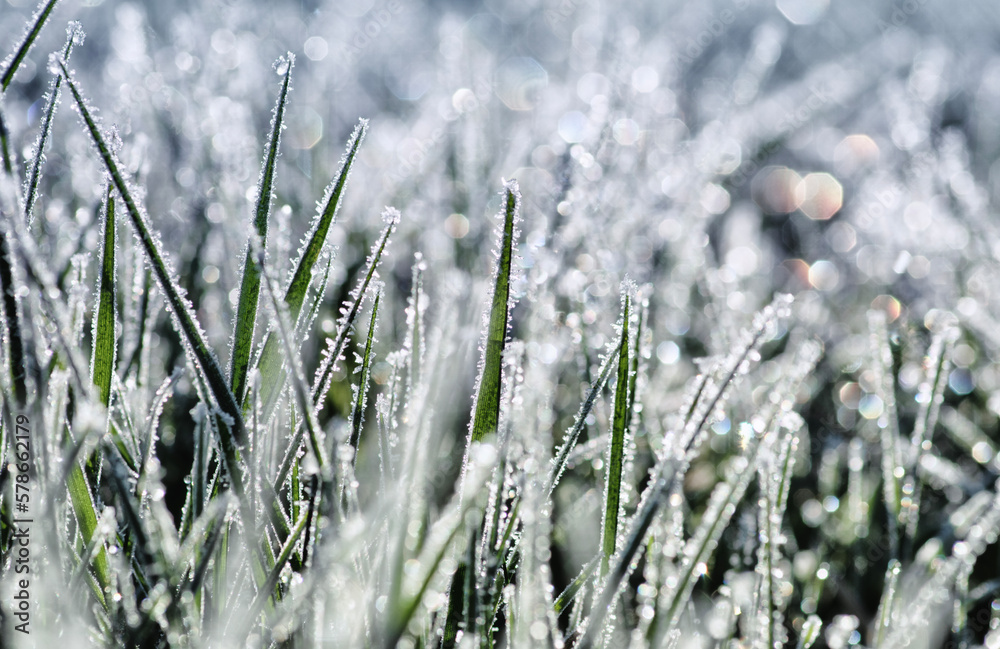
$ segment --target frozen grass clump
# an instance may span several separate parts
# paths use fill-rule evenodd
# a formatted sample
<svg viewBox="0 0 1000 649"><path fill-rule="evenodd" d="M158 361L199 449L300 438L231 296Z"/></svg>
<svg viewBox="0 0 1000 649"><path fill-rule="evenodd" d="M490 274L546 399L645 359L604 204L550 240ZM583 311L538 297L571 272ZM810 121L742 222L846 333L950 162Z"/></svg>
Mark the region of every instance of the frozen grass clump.
<svg viewBox="0 0 1000 649"><path fill-rule="evenodd" d="M996 167L1000 75L990 47L999 21L926 4L876 19L864 3L600 4L570 2L479 6L376 3L361 15L348 7L215 3L187 7L108 2L52 3L0 12L0 88L0 646L496 648L507 647L843 648L1000 647L1000 585L995 574L1000 526L1000 323ZM30 566L30 636L18 626L21 565ZM24 502L32 520L29 563L18 563Z"/></svg>

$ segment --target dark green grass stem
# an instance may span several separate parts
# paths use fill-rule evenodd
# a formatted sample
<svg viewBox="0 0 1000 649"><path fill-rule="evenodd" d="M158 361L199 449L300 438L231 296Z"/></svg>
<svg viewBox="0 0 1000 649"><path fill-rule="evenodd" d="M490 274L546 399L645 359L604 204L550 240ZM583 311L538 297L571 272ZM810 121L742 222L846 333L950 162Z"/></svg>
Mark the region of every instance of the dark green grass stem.
<svg viewBox="0 0 1000 649"><path fill-rule="evenodd" d="M0 76L0 94L3 94L11 83L19 67L31 48L57 4L58 0L48 0L37 13L31 28L27 31L7 67Z"/></svg>
<svg viewBox="0 0 1000 649"><path fill-rule="evenodd" d="M499 418L501 390L502 383L501 378L503 355L505 349L509 316L509 285L513 253L514 229L519 203L516 184L512 182L505 189L505 205L503 231L500 249L500 255L494 287L492 305L488 324L484 354L484 360L471 431L471 442L480 442L488 435L496 432Z"/></svg>
<svg viewBox="0 0 1000 649"><path fill-rule="evenodd" d="M600 573L602 577L607 574L610 560L616 548L622 475L625 448L626 422L629 405L629 343L628 338L630 298L627 292L624 297L623 318L621 332L621 345L619 351L618 368L607 478L602 547L603 553Z"/></svg>

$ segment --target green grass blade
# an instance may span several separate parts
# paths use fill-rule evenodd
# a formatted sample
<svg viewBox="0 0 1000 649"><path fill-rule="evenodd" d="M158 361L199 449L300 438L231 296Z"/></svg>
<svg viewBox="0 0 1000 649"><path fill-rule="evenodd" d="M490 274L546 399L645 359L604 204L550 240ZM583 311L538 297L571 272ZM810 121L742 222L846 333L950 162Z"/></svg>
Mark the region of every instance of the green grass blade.
<svg viewBox="0 0 1000 649"><path fill-rule="evenodd" d="M293 323L298 320L316 265L325 246L326 238L340 205L344 189L359 148L367 131L367 120L361 120L351 136L337 177L326 190L323 206L314 221L298 260L291 280L285 292L284 300ZM271 332L266 336L257 364L261 374L261 401L264 422L268 421L283 387L285 375L279 343ZM251 404L245 400L244 407L248 409Z"/></svg>
<svg viewBox="0 0 1000 649"><path fill-rule="evenodd" d="M91 376L101 402L105 407L109 404L116 352L115 337L116 269L115 205L110 184L105 193L104 227L102 248L100 277L98 287L98 304L95 312L93 328L93 344L91 368Z"/></svg>
<svg viewBox="0 0 1000 649"><path fill-rule="evenodd" d="M502 382L501 375L509 321L510 300L509 289L520 197L517 182L512 180L507 183L503 191L504 201L503 222L498 261L492 294L492 301L483 351L483 359L476 394L476 403L470 431L470 442L481 442L487 435L495 433L498 425Z"/></svg>
<svg viewBox="0 0 1000 649"><path fill-rule="evenodd" d="M49 0L40 4L23 37L16 50L3 62L3 71L0 75L0 96L4 93L13 79L18 69L49 18L59 0Z"/></svg>
<svg viewBox="0 0 1000 649"><path fill-rule="evenodd" d="M233 338L230 368L231 388L237 400L242 401L245 391L256 324L260 286L260 269L253 261L249 244L244 258L243 271ZM281 88L273 114L270 134L258 184L254 223L255 234L262 249L266 250L269 218L280 139L294 59L293 55L289 53L276 61L276 66L284 68Z"/></svg>
<svg viewBox="0 0 1000 649"><path fill-rule="evenodd" d="M462 561L453 574L448 595L448 601L446 617L440 649L456 649L460 624L463 618L463 613L466 595L465 589L468 567L466 563Z"/></svg>
<svg viewBox="0 0 1000 649"><path fill-rule="evenodd" d="M166 298L177 327L189 347L218 405L229 418L228 426L222 426L217 429L234 490L242 499L245 493L242 468L238 460L237 446L245 441L246 436L242 412L229 388L220 365L207 343L191 306L167 265L156 234L149 225L146 217L133 198L132 192L120 170L120 166L92 112L88 107L75 80L63 60L58 60L60 71L76 102L82 119L126 208L133 228L156 278L159 288ZM252 517L247 522L252 524Z"/></svg>
<svg viewBox="0 0 1000 649"><path fill-rule="evenodd" d="M0 162L4 174L10 176L14 176L14 155L10 148L10 134L5 113L0 110Z"/></svg>
<svg viewBox="0 0 1000 649"><path fill-rule="evenodd" d="M45 148L51 133L53 120L60 101L62 79L61 75L56 75L52 82L46 101L42 123L38 137L34 146L25 189L25 214L26 222L30 225L33 219L34 208L38 195L38 186L40 182L42 169L45 159ZM82 44L85 36L80 23L73 21L67 28L67 40L62 53L63 58L68 61L74 46Z"/></svg>
<svg viewBox="0 0 1000 649"><path fill-rule="evenodd" d="M27 374L25 367L26 341L22 334L21 323L21 305L15 285L15 262L10 238L11 234L2 222L0 224L0 292L2 292L2 313L4 328L4 346L7 351L5 360L8 367L9 379L13 394L14 402L19 409L23 409L27 402Z"/></svg>
<svg viewBox="0 0 1000 649"><path fill-rule="evenodd" d="M547 491L550 496L558 484L568 464L571 453L577 442L586 424L586 420L610 376L615 361L621 350L623 341L620 337L615 346L605 358L598 372L598 376L591 385L587 398L583 402L571 428L566 434L563 442L556 454L549 474Z"/></svg>
<svg viewBox="0 0 1000 649"><path fill-rule="evenodd" d="M599 564L600 557L595 557L585 565L580 572L555 600L553 605L556 615L560 614L568 608L576 598L578 594L585 585L592 577Z"/></svg>
<svg viewBox="0 0 1000 649"><path fill-rule="evenodd" d="M98 518L92 494L82 468L79 462L74 462L72 468L67 477L67 485L72 505L83 541L88 545L92 543L98 526ZM94 571L102 590L111 585L111 576L110 569L105 551L102 547L94 558ZM106 606L106 602L101 601L102 606Z"/></svg>
<svg viewBox="0 0 1000 649"><path fill-rule="evenodd" d="M619 349L618 366L611 439L609 449L602 543L601 578L607 574L610 560L616 549L619 518L620 494L626 442L626 421L629 408L629 340L630 296L627 289L623 295L623 312L621 330L621 344Z"/></svg>
<svg viewBox="0 0 1000 649"><path fill-rule="evenodd" d="M361 368L361 374L359 378L358 389L351 415L351 431L350 444L355 450L355 462L360 441L360 435L367 398L368 386L370 375L370 367L372 359L372 349L379 305L382 293L379 289L375 295L367 338Z"/></svg>

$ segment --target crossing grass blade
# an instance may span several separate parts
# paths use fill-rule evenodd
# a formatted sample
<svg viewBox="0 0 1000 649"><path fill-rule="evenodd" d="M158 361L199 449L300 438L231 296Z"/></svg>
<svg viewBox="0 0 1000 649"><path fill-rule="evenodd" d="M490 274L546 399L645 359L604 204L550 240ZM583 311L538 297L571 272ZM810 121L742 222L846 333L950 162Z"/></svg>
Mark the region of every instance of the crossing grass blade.
<svg viewBox="0 0 1000 649"><path fill-rule="evenodd" d="M292 322L297 322L318 261L325 246L327 235L338 211L345 186L358 151L367 131L368 120L361 120L349 140L339 173L327 189L321 210L314 221L305 245L302 249L289 284L283 296ZM264 422L269 420L284 384L286 375L282 362L282 355L279 342L275 338L274 332L269 332L262 345L257 364L261 374L260 397ZM252 405L244 398L244 409L248 410Z"/></svg>
<svg viewBox="0 0 1000 649"><path fill-rule="evenodd" d="M573 425L564 437L564 441L557 452L552 464L548 479L548 492L550 496L558 484L569 462L573 450L586 424L587 418L609 378L616 359L620 354L623 342L620 336L618 342L604 360L576 417Z"/></svg>
<svg viewBox="0 0 1000 649"><path fill-rule="evenodd" d="M159 287L166 299L180 333L187 342L213 396L229 419L228 425L216 427L234 491L243 501L245 494L243 471L238 458L238 447L246 438L242 412L229 388L217 359L207 343L191 307L167 266L157 237L133 197L131 190L105 137L87 105L78 86L64 60L59 59L58 64L61 73L74 98L82 119L117 191L123 200L130 221L155 276ZM250 516L248 524L254 520Z"/></svg>
<svg viewBox="0 0 1000 649"><path fill-rule="evenodd" d="M231 389L237 400L242 401L246 388L247 377L256 326L261 278L261 269L254 262L249 244L244 259L235 326L232 341L232 350L230 367ZM294 59L293 54L289 53L275 64L285 68L280 91L272 118L271 129L257 191L257 199L253 223L256 236L262 249L266 250L269 218L280 140Z"/></svg>
<svg viewBox="0 0 1000 649"><path fill-rule="evenodd" d="M367 401L367 396L373 345L379 305L382 294L380 289L375 295L367 338L364 353L362 360L361 373L359 378L358 389L351 415L351 431L350 444L355 450L355 462L360 442L361 428L363 424L364 412Z"/></svg>
<svg viewBox="0 0 1000 649"><path fill-rule="evenodd" d="M629 377L630 373L629 340L630 296L627 290L623 293L623 311L621 331L621 344L619 350L617 380L615 394L612 430L609 451L602 543L602 554L600 576L607 575L610 560L616 549L621 486L626 440L626 424L629 408Z"/></svg>
<svg viewBox="0 0 1000 649"><path fill-rule="evenodd" d="M59 0L49 0L40 4L30 24L16 50L5 60L2 74L0 74L0 96L4 93L12 81L18 69L47 22Z"/></svg>
<svg viewBox="0 0 1000 649"><path fill-rule="evenodd" d="M46 100L44 115L38 137L34 146L25 187L25 221L30 225L33 220L34 208L38 195L38 188L42 173L42 169L45 159L45 150L52 128L53 119L57 110L61 94L62 75L55 75ZM84 39L84 33L79 22L71 22L67 29L67 40L62 53L63 58L68 62L74 46L82 43Z"/></svg>
<svg viewBox="0 0 1000 649"><path fill-rule="evenodd" d="M509 321L510 295L510 280L520 196L517 183L513 180L506 183L503 193L504 199L503 222L498 261L492 294L492 303L487 327L475 407L470 434L470 442L480 442L488 435L495 433L498 425L502 384L501 375Z"/></svg>

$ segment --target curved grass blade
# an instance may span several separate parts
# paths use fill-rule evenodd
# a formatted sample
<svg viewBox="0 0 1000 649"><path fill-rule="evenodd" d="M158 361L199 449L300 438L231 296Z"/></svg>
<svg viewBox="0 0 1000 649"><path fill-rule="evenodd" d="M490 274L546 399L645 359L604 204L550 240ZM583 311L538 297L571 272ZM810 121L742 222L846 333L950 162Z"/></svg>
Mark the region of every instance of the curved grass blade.
<svg viewBox="0 0 1000 649"><path fill-rule="evenodd" d="M368 120L362 119L352 134L337 177L327 188L322 208L314 220L307 242L301 251L291 280L285 292L284 300L293 323L298 320L307 291L312 280L315 266L325 246L326 238L340 205L344 189L359 148L367 131ZM279 342L274 339L273 332L269 332L264 341L257 362L261 375L261 398L263 421L268 421L283 387L285 375ZM250 403L244 399L244 408L249 410Z"/></svg>
<svg viewBox="0 0 1000 649"><path fill-rule="evenodd" d="M498 425L502 383L501 378L504 351L509 323L510 297L510 279L513 256L513 244L517 237L517 227L520 196L517 181L511 180L506 183L503 191L504 207L503 222L498 261L492 293L492 303L485 335L482 364L476 394L476 403L470 430L470 442L481 442L487 435L495 433Z"/></svg>
<svg viewBox="0 0 1000 649"><path fill-rule="evenodd" d="M4 63L3 71L0 75L0 96L4 93L13 79L20 65L40 33L59 0L49 0L40 4L29 24L21 41L14 53L8 56Z"/></svg>
<svg viewBox="0 0 1000 649"><path fill-rule="evenodd" d="M166 264L156 233L150 228L146 217L137 204L116 159L64 60L59 59L58 65L79 109L81 117L124 203L132 225L155 276L159 287L166 298L175 322L204 376L207 384L222 411L227 415L227 425L216 428L233 487L242 501L245 495L243 469L239 462L237 446L245 441L246 435L242 412L229 388L217 359L207 344L192 308ZM247 522L252 524L251 516Z"/></svg>
<svg viewBox="0 0 1000 649"><path fill-rule="evenodd" d="M244 258L243 271L231 349L230 384L234 397L242 402L245 391L257 318L261 269L254 263L249 244ZM283 66L284 70L281 88L273 114L270 134L258 184L254 223L255 232L260 248L266 250L269 218L280 139L294 58L290 52L276 62L276 68Z"/></svg>
<svg viewBox="0 0 1000 649"><path fill-rule="evenodd" d="M626 421L629 409L629 340L630 296L627 288L623 294L623 312L621 330L621 344L619 349L617 379L615 394L611 441L609 448L609 455L605 501L602 544L601 578L607 574L610 560L616 549L619 518L620 494L626 442Z"/></svg>
<svg viewBox="0 0 1000 649"><path fill-rule="evenodd" d="M25 221L30 225L33 219L34 206L38 196L38 186L40 182L43 164L45 160L44 150L51 132L53 119L59 104L62 80L61 75L55 75L47 95L41 128L34 147L25 188ZM62 53L63 58L68 61L74 46L82 44L84 39L84 33L80 23L72 21L67 28L67 40Z"/></svg>

